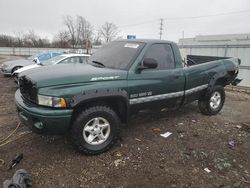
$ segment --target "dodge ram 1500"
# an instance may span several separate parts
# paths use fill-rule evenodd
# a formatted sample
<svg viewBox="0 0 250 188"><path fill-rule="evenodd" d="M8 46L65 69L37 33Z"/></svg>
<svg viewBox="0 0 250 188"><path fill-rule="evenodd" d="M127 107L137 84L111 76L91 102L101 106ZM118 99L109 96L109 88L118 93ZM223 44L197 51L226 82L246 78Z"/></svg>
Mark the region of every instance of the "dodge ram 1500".
<svg viewBox="0 0 250 188"><path fill-rule="evenodd" d="M108 150L113 146L118 137L121 123L127 123L131 114L138 110L148 108L152 109L165 107L172 108L178 108L185 104L198 100L198 105L201 112L206 115L215 115L222 109L225 99L224 87L229 84L235 84L240 80L236 79L240 62L239 58L226 58L203 56L188 56L187 62L187 66L184 66L178 47L175 43L169 41L159 40L122 40L112 42L97 51L90 57L87 64L80 64L48 66L41 67L31 70L24 71L24 75L19 77L19 84L20 88L16 91L15 98L17 108L20 120L25 124L29 126L36 132L44 134L61 134L70 133L72 140L77 149L86 154L97 154Z"/></svg>

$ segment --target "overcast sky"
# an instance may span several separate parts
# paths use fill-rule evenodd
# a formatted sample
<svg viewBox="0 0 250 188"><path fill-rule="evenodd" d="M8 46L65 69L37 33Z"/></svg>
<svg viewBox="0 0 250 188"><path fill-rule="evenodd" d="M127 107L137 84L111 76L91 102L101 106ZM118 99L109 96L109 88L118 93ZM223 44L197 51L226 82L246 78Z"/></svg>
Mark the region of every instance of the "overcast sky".
<svg viewBox="0 0 250 188"><path fill-rule="evenodd" d="M96 30L106 21L115 23L119 27L120 35L125 38L127 34L133 34L140 38L159 38L160 18L164 18L163 31L163 39L178 41L182 36L183 30L185 37L193 37L199 34L204 35L219 34L242 33L250 33L250 0L176 0L172 1L162 0L0 0L0 33L11 34L20 31L24 32L30 29L43 36L47 36L51 39L58 31L64 29L62 20L64 15L81 15L91 22ZM189 19L172 19L178 17L193 17L218 14L223 13L230 13L232 14ZM249 10L249 11L236 14L231 12Z"/></svg>

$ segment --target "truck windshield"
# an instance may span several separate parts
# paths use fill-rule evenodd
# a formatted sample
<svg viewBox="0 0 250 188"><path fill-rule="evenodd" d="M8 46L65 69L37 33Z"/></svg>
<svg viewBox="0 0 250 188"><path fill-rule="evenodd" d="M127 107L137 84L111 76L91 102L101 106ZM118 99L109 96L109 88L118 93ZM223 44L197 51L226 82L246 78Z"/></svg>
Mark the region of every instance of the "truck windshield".
<svg viewBox="0 0 250 188"><path fill-rule="evenodd" d="M94 65L96 61L97 63L104 65L101 67L104 67L116 69L120 69L125 70L129 68L132 62L137 55L145 45L146 44L141 42L119 41L109 43L102 48L98 50L89 58L88 63L92 64Z"/></svg>

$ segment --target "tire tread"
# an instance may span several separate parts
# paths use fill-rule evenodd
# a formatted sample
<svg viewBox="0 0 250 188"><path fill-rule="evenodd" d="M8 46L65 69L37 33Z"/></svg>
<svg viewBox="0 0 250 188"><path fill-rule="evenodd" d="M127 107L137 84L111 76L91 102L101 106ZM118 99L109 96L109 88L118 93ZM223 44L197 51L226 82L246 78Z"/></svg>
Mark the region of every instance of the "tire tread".
<svg viewBox="0 0 250 188"><path fill-rule="evenodd" d="M209 97L201 96L199 100L198 101L198 105L200 110L202 114L207 115L215 115L220 112L223 107L225 100L225 94L224 87L220 85L215 85L213 90L209 96ZM219 91L221 95L222 99L221 103L222 103L220 107L217 111L213 111L210 107L209 101L210 101L210 95L215 91Z"/></svg>
<svg viewBox="0 0 250 188"><path fill-rule="evenodd" d="M112 147L116 142L119 136L120 128L120 120L117 115L113 109L106 105L93 105L95 106L90 106L82 110L76 117L73 123L73 125L71 131L71 137L74 144L77 149L81 152L87 155L96 155L104 152L112 148ZM115 130L114 137L110 143L107 146L100 150L96 151L90 150L82 146L81 142L78 138L77 135L79 134L79 130L81 123L82 120L87 117L91 114L98 112L103 112L111 114L112 116L118 124L117 128Z"/></svg>

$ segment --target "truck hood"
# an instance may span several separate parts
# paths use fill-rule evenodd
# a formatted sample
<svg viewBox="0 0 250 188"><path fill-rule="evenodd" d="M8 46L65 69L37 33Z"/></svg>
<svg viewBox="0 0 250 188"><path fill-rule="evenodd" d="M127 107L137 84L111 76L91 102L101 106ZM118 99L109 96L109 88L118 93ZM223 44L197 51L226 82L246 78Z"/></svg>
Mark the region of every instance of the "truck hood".
<svg viewBox="0 0 250 188"><path fill-rule="evenodd" d="M122 80L127 78L127 71L107 68L96 67L92 65L86 64L79 64L75 63L77 64L60 64L52 66L43 66L33 69L27 70L21 73L19 77L26 75L28 78L35 82L38 88L51 86L58 85L75 84L79 83L107 81L107 80L111 81L112 80Z"/></svg>

